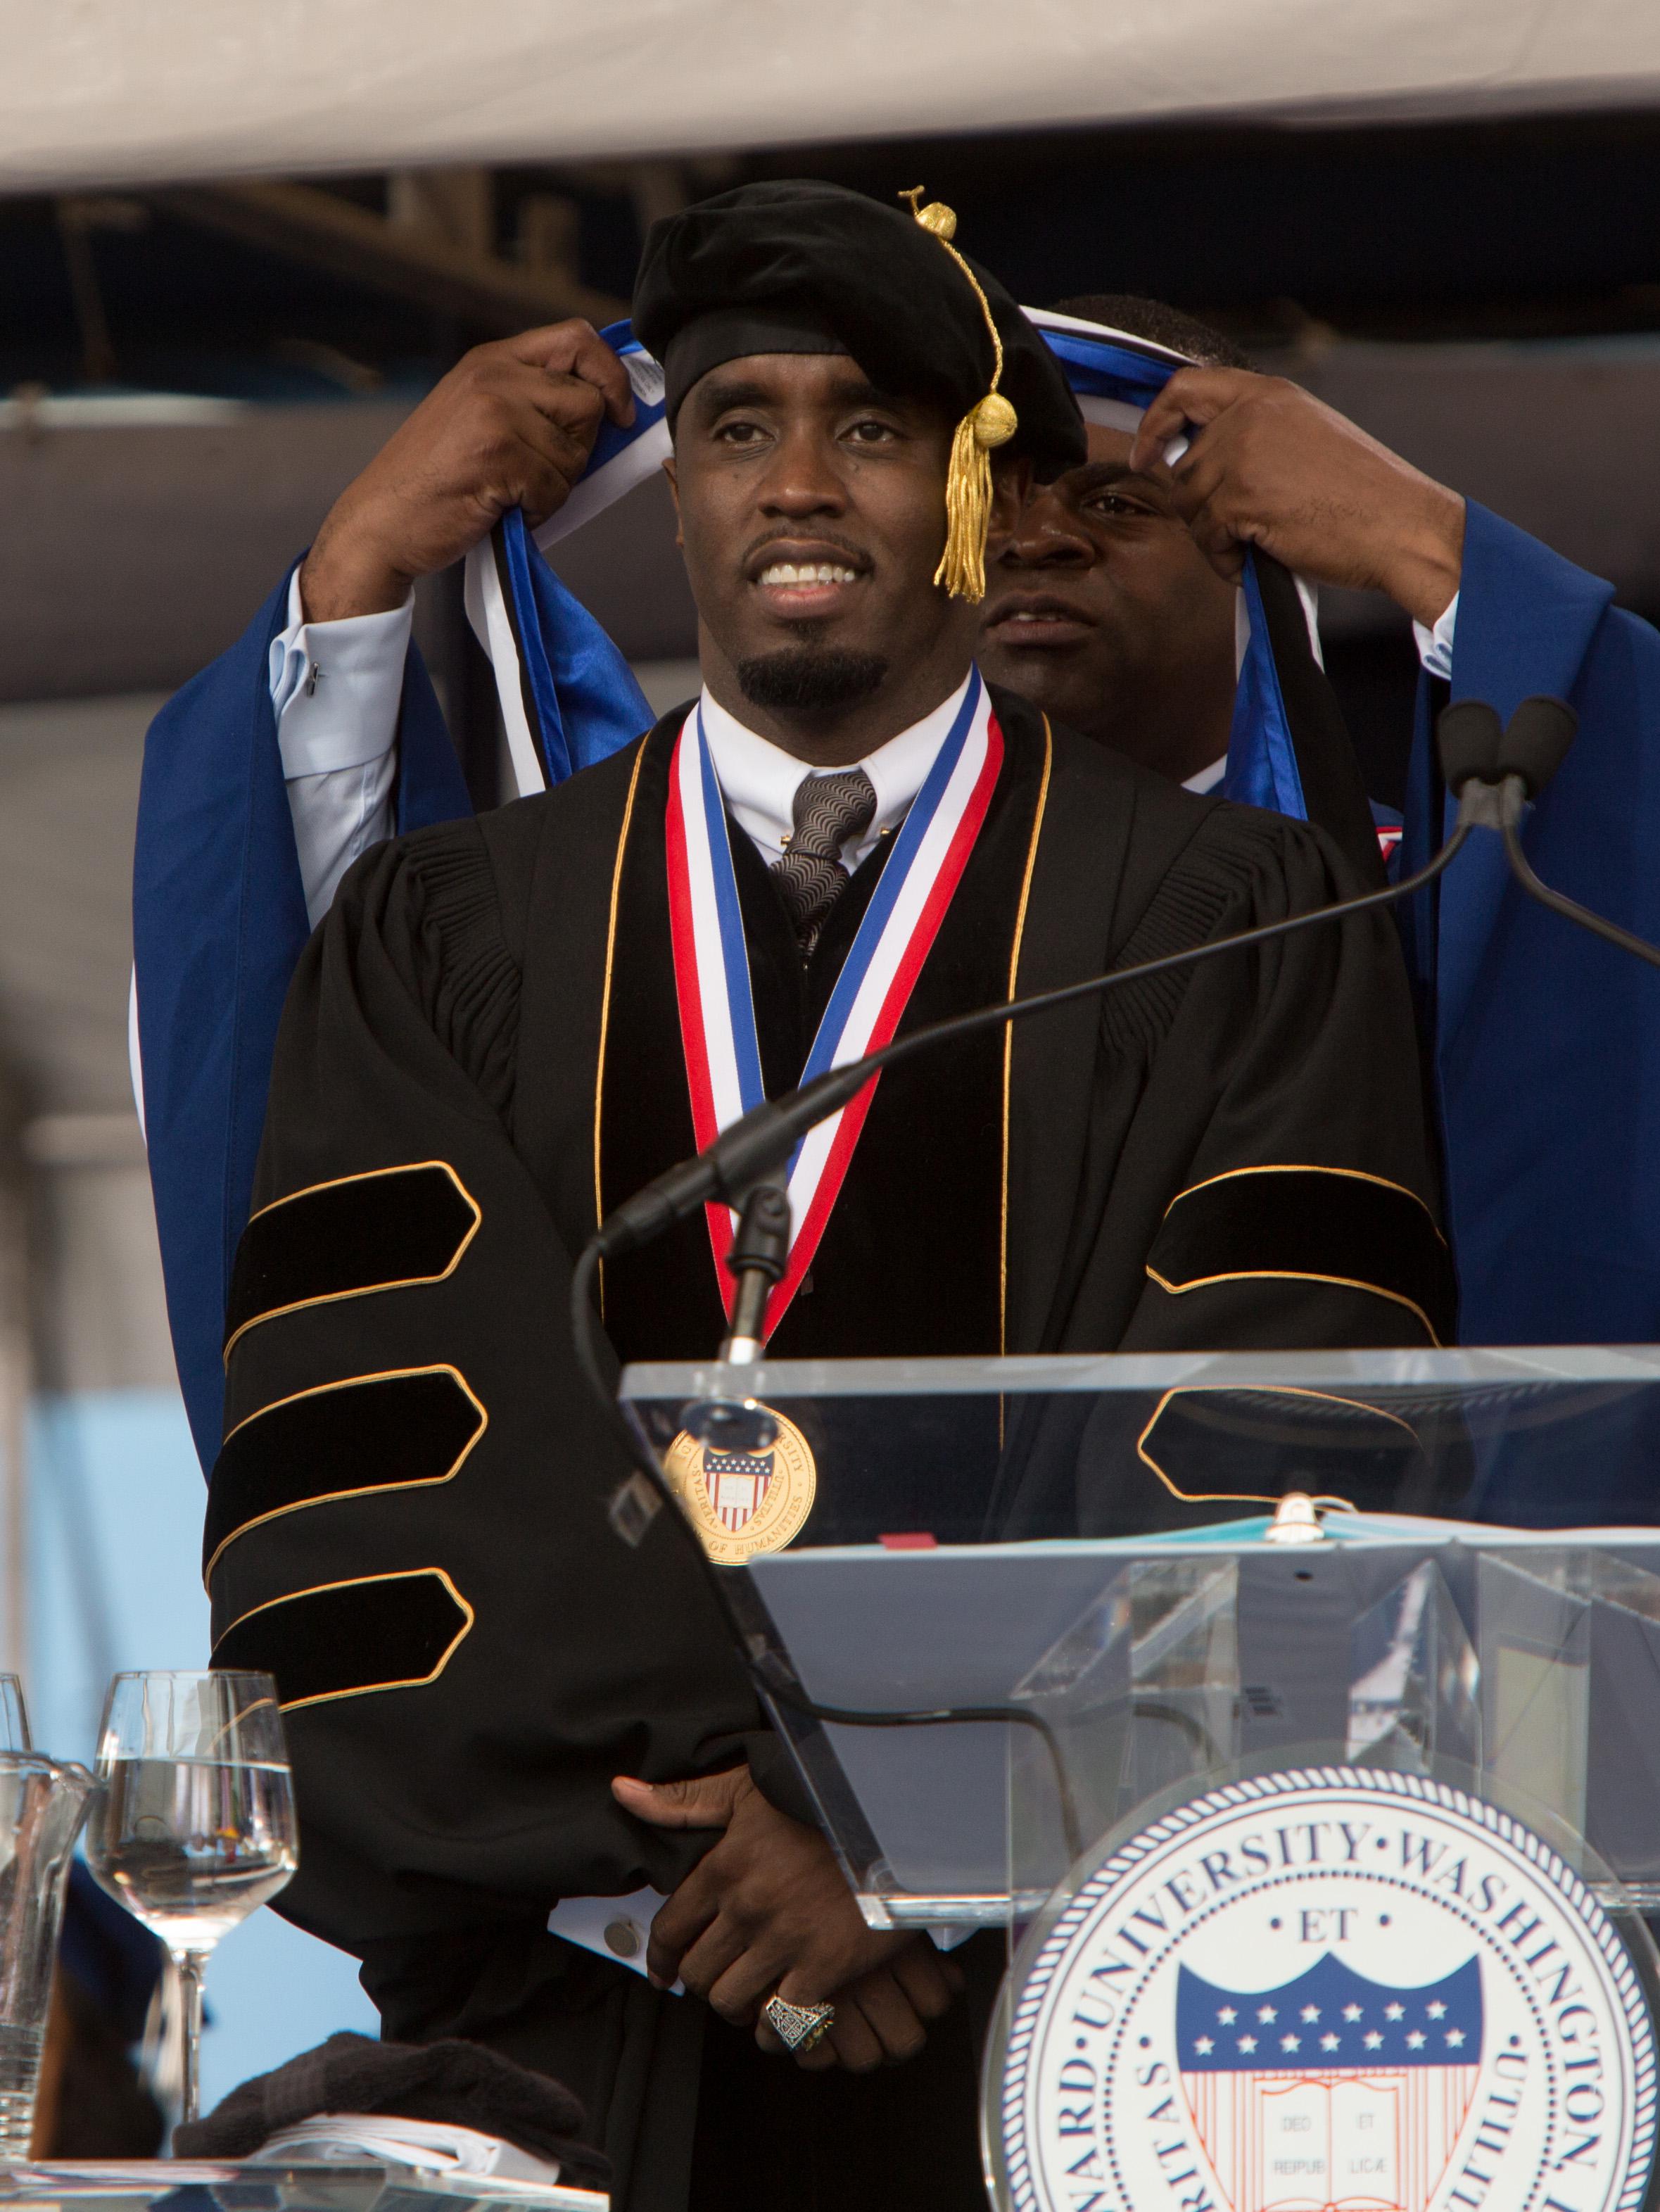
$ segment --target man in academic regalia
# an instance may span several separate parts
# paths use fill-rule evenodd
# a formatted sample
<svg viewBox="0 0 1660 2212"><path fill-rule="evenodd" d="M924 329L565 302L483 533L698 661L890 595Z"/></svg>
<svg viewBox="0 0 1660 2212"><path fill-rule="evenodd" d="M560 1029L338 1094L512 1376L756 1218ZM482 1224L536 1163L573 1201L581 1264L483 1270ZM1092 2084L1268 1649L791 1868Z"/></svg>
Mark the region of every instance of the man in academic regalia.
<svg viewBox="0 0 1660 2212"><path fill-rule="evenodd" d="M1139 471L1129 465L1141 410L1132 398L1092 393L1078 362L1072 362L1089 449L1083 465L1031 487L1006 532L1000 532L989 553L979 658L993 680L1039 701L1046 712L1196 791L1218 789L1223 781L1237 698L1237 580L1223 577L1195 542L1177 506L1171 469L1160 455ZM1185 363L1246 368L1245 357L1223 333L1157 301L1103 293L1063 301L1039 325L1082 356L1141 345L1148 364L1177 372Z"/></svg>
<svg viewBox="0 0 1660 2212"><path fill-rule="evenodd" d="M928 1942L866 1929L725 1641L705 1589L664 1519L629 1553L605 1522L621 1458L579 1377L566 1312L572 1258L603 1214L751 1102L884 1035L1328 902L1353 879L1318 831L1183 792L985 686L973 661L988 504L1083 457L1080 419L1055 361L994 279L958 257L945 210L910 215L824 185L769 185L725 194L653 229L634 306L641 337L664 366L682 542L700 615L703 693L632 745L536 799L393 841L354 867L302 961L283 1018L255 1194L228 1300L227 1438L212 1477L206 1547L219 1665L271 1668L286 1705L305 1835L295 1917L359 1954L389 2034L473 2036L568 2081L617 2166L619 2208L960 2205L980 2202L970 2006ZM792 1180L794 1240L771 1339L781 1356L1427 1344L1449 1328L1448 1269L1433 1222L1406 981L1389 920L1368 914L891 1069ZM726 1326L719 1212L606 1268L603 1322L620 1360L705 1356ZM319 540L307 586L347 617L447 551L418 501L398 530L368 501ZM668 1896L650 1931L651 1983L549 1932L550 1908L647 1887ZM763 2010L770 1997L836 2008L827 2041L790 2064ZM960 1975L983 1997L996 1949Z"/></svg>
<svg viewBox="0 0 1660 2212"><path fill-rule="evenodd" d="M1231 611L1247 547L1315 581L1385 592L1412 619L1420 670L1399 868L1421 866L1450 826L1431 729L1448 698L1487 700L1505 719L1531 694L1563 696L1579 714L1578 740L1521 831L1530 861L1548 883L1652 942L1660 942L1660 872L1652 865L1660 758L1660 635L1613 603L1613 587L1397 457L1294 383L1251 374L1207 332L1148 303L1085 298L1067 307L1096 328L1055 333L1079 357L1071 372L1090 422L1090 463L1036 489L991 562L982 665L1049 710L1185 777L1204 751L1216 764L1193 779L1302 814L1338 831L1343 796L1268 788L1257 747L1225 744ZM1660 1182L1649 1170L1660 1105L1651 1039L1660 1033L1660 975L1531 902L1511 878L1498 839L1478 835L1439 884L1402 915L1425 1032L1464 1342L1651 1341L1660 1333ZM1173 373L1152 400L1091 412L1091 355L1116 356L1116 321L1166 349ZM1128 638L1149 667L1132 664L1132 691L1169 694L1172 732L1209 730L1209 740L1140 745L1116 714ZM1318 731L1298 758L1306 774L1347 749ZM1535 1516L1536 1508L1495 1495L1487 1510Z"/></svg>
<svg viewBox="0 0 1660 2212"><path fill-rule="evenodd" d="M1159 301L1100 294L1028 312L1064 365L1085 419L1089 451L1085 465L1031 487L1013 525L992 548L980 653L990 674L1074 726L1188 785L1317 822L1374 878L1401 839L1401 815L1370 798L1336 695L1325 677L1317 623L1316 582L1341 580L1356 562L1356 530L1369 526L1368 554L1381 580L1406 605L1441 606L1456 583L1456 540L1448 569L1422 574L1423 494L1462 528L1462 503L1343 423L1350 442L1387 465L1366 487L1371 507L1358 515L1340 496L1319 511L1327 527L1302 549L1315 558L1310 572L1294 572L1260 544L1228 538L1217 526L1214 472L1194 491L1202 428L1161 410L1162 435L1140 437L1146 411L1194 365L1247 372L1246 358L1221 334ZM1262 392L1296 389L1245 374L1244 386Z"/></svg>

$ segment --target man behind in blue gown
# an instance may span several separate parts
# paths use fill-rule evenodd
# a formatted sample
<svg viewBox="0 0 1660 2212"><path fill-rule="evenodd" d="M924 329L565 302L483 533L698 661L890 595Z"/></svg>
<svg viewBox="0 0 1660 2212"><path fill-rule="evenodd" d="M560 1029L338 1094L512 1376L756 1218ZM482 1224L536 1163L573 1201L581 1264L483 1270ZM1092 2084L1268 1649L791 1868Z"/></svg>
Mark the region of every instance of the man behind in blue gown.
<svg viewBox="0 0 1660 2212"><path fill-rule="evenodd" d="M1095 297L1066 303L1072 313L1141 331L1199 362L1171 378L1135 433L1091 424L1089 464L1032 494L991 575L981 659L990 674L1081 729L1203 788L1219 777L1227 738L1236 579L1247 544L1320 583L1383 591L1412 618L1421 665L1401 866L1419 866L1439 843L1449 817L1430 740L1431 714L1448 698L1483 698L1507 719L1523 697L1545 693L1569 700L1581 718L1578 740L1523 832L1530 861L1548 882L1653 942L1660 936L1660 635L1614 604L1614 588L1447 486L1434 483L1295 384L1249 373L1223 338L1156 304ZM1402 921L1426 1031L1443 1158L1444 1203L1458 1266L1461 1340L1472 1344L1650 1341L1660 1335L1660 1182L1647 1169L1660 1129L1660 975L1531 903L1511 881L1499 839L1481 835ZM1184 431L1190 442L1172 469L1159 456Z"/></svg>

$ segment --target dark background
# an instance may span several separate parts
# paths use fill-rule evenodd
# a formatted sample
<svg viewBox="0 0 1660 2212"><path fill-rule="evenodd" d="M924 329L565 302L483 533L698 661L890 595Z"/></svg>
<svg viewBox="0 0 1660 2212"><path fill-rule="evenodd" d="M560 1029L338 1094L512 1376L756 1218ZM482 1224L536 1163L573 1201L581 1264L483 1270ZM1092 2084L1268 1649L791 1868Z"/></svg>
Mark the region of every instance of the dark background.
<svg viewBox="0 0 1660 2212"><path fill-rule="evenodd" d="M1524 337L1660 330L1660 117L1627 113L1370 128L1193 127L1074 131L812 148L687 165L693 191L758 176L828 175L882 196L920 182L958 209L964 238L1031 304L1091 289L1147 292L1217 322L1250 345L1284 343L1315 321L1353 337L1409 339ZM294 390L329 376L299 356L321 344L385 377L429 376L477 332L119 198L104 204L125 218L93 234L98 278L122 381L219 392ZM23 198L0 203L0 382L72 383L79 374L81 340L54 202ZM510 253L521 200L552 190L578 201L580 273L593 287L626 295L641 242L636 205L625 189L600 190L581 173L551 168L497 173L498 242ZM380 179L334 179L330 188L373 207L385 198Z"/></svg>

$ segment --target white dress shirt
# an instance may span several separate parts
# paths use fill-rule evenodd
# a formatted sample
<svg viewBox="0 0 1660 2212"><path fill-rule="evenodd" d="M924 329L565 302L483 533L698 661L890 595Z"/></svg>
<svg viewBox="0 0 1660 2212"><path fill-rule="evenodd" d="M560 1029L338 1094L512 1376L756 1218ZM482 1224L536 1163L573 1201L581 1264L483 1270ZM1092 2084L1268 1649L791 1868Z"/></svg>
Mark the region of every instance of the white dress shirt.
<svg viewBox="0 0 1660 2212"><path fill-rule="evenodd" d="M305 622L296 572L290 586L289 624L271 647L271 688L309 919L313 926L322 918L348 866L392 831L396 734L414 595L399 610L328 623ZM730 811L769 865L780 857L792 828L794 791L809 769L727 714L703 693L704 725L721 791ZM851 870L895 826L919 791L963 696L959 691L921 722L881 746L862 763L877 790L877 810L868 832L842 856ZM1421 664L1432 677L1450 678L1458 599L1456 593L1432 629L1414 621L1414 634ZM1219 783L1225 763L1220 759L1187 781L1189 789L1207 793Z"/></svg>
<svg viewBox="0 0 1660 2212"><path fill-rule="evenodd" d="M325 623L306 622L296 568L289 585L288 625L270 648L269 679L309 921L313 927L327 910L347 866L392 831L397 731L414 602L412 591L400 609Z"/></svg>
<svg viewBox="0 0 1660 2212"><path fill-rule="evenodd" d="M1225 754L1184 781L1183 788L1196 793L1206 794L1218 788L1223 781L1226 768L1226 755Z"/></svg>
<svg viewBox="0 0 1660 2212"><path fill-rule="evenodd" d="M1414 619L1412 628L1421 665L1430 676L1450 681L1452 671L1456 623L1459 596L1456 592L1432 629Z"/></svg>
<svg viewBox="0 0 1660 2212"><path fill-rule="evenodd" d="M752 732L713 699L706 688L700 701L703 727L716 777L728 811L769 866L781 858L794 828L794 805L797 790L815 774L845 773L841 769L816 771L769 741ZM867 830L842 850L842 864L851 872L901 821L921 790L967 694L969 678L933 712L854 764L864 769L876 792L876 809Z"/></svg>

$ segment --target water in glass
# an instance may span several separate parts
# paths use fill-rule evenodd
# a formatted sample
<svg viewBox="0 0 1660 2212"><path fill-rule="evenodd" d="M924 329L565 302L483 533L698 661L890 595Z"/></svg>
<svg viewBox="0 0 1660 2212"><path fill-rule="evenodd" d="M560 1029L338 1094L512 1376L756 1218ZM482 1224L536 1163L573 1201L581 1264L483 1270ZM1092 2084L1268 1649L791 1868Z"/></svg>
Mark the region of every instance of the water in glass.
<svg viewBox="0 0 1660 2212"><path fill-rule="evenodd" d="M172 1949L205 1951L287 1883L296 1865L287 1767L189 1759L117 1758L105 1767L103 1792L93 1812L88 1849L100 1881Z"/></svg>
<svg viewBox="0 0 1660 2212"><path fill-rule="evenodd" d="M166 1942L179 1970L184 2000L180 2059L182 2118L198 2117L203 1972L207 1956L223 1935L283 1887L298 1863L295 1820L277 1691L268 1674L210 1671L120 1674L112 1685L101 1729L97 1766L101 1789L88 1832L88 1863L100 1883Z"/></svg>

